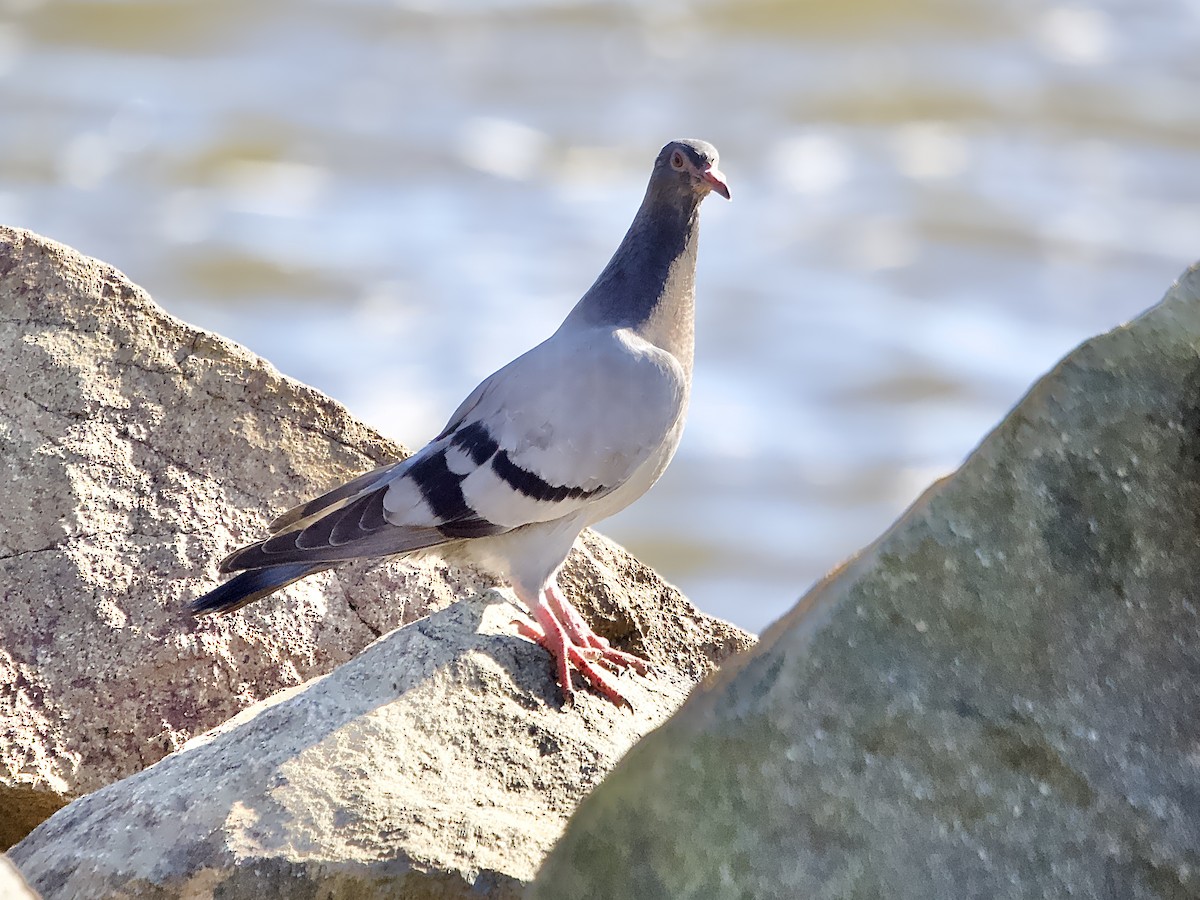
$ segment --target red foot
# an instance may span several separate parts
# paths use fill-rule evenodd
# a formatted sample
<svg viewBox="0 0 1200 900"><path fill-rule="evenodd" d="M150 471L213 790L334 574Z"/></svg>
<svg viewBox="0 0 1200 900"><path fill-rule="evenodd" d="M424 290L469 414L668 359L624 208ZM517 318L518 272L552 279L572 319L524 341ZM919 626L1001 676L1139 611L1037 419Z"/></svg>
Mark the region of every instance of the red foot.
<svg viewBox="0 0 1200 900"><path fill-rule="evenodd" d="M648 662L638 657L612 648L607 639L597 634L589 627L575 608L559 592L556 584L552 583L547 588L545 594L551 610L577 646L599 651L595 658L599 661L608 664L614 671L624 668L633 668L638 674L645 675L649 670Z"/></svg>
<svg viewBox="0 0 1200 900"><path fill-rule="evenodd" d="M554 661L556 675L566 705L572 705L571 666L575 667L599 693L618 706L631 706L604 670L593 664L598 663L613 671L630 668L643 675L649 671L648 663L641 658L612 648L606 639L594 633L574 608L552 585L532 610L538 625L515 619L514 624L521 635L536 642L549 652Z"/></svg>

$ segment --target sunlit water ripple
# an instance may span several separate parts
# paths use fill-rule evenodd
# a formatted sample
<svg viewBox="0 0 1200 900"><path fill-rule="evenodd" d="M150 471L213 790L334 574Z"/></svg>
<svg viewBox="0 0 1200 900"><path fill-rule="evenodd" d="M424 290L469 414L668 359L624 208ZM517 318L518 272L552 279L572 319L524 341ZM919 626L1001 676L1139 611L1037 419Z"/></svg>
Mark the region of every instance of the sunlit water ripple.
<svg viewBox="0 0 1200 900"><path fill-rule="evenodd" d="M698 364L689 428L675 465L647 498L601 528L648 560L706 609L757 630L788 608L816 577L877 535L932 479L954 467L1035 378L1084 337L1124 321L1154 301L1200 252L1199 6L1186 0L1074 3L908 0L899 4L679 3L485 2L451 4L8 1L0 25L0 221L35 229L119 266L170 311L242 342L410 447L421 444L479 379L550 332L608 258L638 204L652 155L669 137L701 136L718 144L735 202L706 201L699 276Z"/></svg>

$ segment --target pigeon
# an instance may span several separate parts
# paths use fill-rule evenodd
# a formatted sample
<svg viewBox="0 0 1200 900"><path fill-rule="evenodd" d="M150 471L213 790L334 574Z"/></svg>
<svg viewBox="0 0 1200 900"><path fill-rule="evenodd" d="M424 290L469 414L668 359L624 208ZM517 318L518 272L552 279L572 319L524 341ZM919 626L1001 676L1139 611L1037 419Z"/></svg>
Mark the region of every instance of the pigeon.
<svg viewBox="0 0 1200 900"><path fill-rule="evenodd" d="M596 280L550 337L483 380L455 411L439 435L407 459L372 470L280 515L269 526L269 537L231 552L219 570L234 577L190 603L194 616L229 613L308 576L359 559L425 553L474 566L507 582L534 620L514 622L518 633L549 651L565 706L573 704L572 670L577 671L596 692L619 706L627 704L612 676L628 669L645 676L647 661L614 648L590 628L556 583L556 577L581 530L623 509L647 491L663 473L679 444L689 400L694 348L694 291L700 202L711 192L731 198L714 147L705 141L672 140L657 154L644 198L622 242Z"/></svg>

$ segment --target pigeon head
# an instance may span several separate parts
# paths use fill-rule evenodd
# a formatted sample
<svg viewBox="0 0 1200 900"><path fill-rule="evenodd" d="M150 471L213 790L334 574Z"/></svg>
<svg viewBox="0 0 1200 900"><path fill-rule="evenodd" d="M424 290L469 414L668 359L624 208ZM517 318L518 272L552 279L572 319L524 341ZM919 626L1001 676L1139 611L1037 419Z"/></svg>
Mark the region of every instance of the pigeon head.
<svg viewBox="0 0 1200 900"><path fill-rule="evenodd" d="M730 193L724 177L717 167L719 156L715 147L705 141L693 139L684 139L670 142L662 148L655 162L654 173L655 178L666 185L697 194L700 199L713 191L730 200Z"/></svg>

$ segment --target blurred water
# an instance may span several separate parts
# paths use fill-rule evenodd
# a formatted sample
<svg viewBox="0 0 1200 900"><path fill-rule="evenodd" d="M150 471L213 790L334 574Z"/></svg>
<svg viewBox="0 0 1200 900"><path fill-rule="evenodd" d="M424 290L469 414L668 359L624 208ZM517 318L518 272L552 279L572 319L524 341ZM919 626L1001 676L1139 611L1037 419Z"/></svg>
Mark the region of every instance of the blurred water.
<svg viewBox="0 0 1200 900"><path fill-rule="evenodd" d="M411 447L426 440L476 381L550 332L608 258L637 206L653 154L671 137L700 136L718 145L735 202L707 201L700 259L698 361L690 427L673 468L649 496L605 527L706 608L756 631L789 607L816 577L877 535L933 478L953 468L1037 376L1081 339L1127 319L1154 301L1200 250L1200 4L1193 0L1133 0L1061 4L1028 0L939 0L583 2L540 0L234 2L230 0L0 0L0 221L34 229L117 265L174 313L239 340Z"/></svg>

